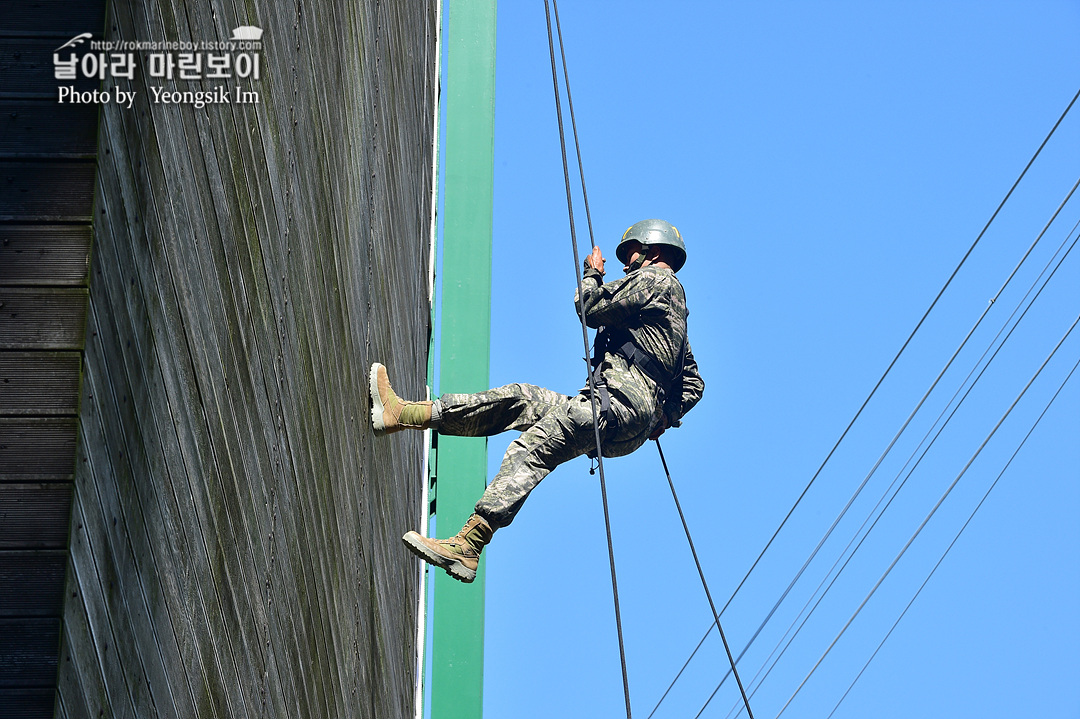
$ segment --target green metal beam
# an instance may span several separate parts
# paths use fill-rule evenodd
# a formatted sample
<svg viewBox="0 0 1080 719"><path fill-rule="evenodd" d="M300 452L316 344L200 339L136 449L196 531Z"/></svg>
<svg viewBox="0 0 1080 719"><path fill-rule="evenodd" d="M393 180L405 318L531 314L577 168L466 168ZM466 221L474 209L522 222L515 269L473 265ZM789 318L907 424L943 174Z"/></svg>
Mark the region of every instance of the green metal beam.
<svg viewBox="0 0 1080 719"><path fill-rule="evenodd" d="M494 155L494 119L496 0L449 0L448 48L445 96L446 137L445 142L442 273L442 323L440 361L440 392L460 393L487 390L489 379L491 255ZM484 562L473 584L464 585L438 571L434 583L431 715L433 719L481 719L483 711ZM436 512L437 536L454 535L468 517L486 485L486 439L439 436Z"/></svg>

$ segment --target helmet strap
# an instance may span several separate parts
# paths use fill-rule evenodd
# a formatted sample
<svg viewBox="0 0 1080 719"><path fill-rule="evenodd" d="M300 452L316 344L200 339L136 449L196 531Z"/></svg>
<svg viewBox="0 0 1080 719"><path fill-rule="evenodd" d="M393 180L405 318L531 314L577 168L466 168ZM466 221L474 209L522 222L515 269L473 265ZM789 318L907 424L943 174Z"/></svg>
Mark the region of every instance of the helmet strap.
<svg viewBox="0 0 1080 719"><path fill-rule="evenodd" d="M647 250L647 246L643 245L642 249L639 253L637 258L631 263L628 266L629 271L635 271L641 268L647 260L646 261Z"/></svg>

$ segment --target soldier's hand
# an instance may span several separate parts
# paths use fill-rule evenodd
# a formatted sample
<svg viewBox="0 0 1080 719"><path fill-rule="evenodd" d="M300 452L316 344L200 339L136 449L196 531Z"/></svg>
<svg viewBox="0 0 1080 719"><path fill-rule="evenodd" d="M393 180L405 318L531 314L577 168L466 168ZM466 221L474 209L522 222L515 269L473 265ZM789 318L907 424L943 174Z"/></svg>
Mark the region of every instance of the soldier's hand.
<svg viewBox="0 0 1080 719"><path fill-rule="evenodd" d="M648 438L651 440L657 440L666 430L669 426L666 417L663 417Z"/></svg>
<svg viewBox="0 0 1080 719"><path fill-rule="evenodd" d="M600 272L601 276L605 274L604 266L605 262L599 247L593 247L591 254L587 257L586 262L587 265Z"/></svg>

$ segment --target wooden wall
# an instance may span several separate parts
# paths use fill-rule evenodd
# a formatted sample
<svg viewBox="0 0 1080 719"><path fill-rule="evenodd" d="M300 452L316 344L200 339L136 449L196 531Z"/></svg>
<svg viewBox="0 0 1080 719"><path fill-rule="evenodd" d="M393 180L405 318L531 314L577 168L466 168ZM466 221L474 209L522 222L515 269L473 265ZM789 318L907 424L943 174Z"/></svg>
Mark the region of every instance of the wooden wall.
<svg viewBox="0 0 1080 719"><path fill-rule="evenodd" d="M411 432L375 439L368 428L367 372L372 360L387 363L402 395L424 394L430 314L427 294L436 0L260 1L113 0L106 15L106 38L142 41L218 41L242 24L262 27L261 79L242 83L260 102L205 107L153 104L148 88L211 89L222 81L170 81L147 77L144 52L133 80L105 78L104 86L137 91L134 107L100 106L92 259L78 412L42 421L78 426L62 627L31 634L40 642L60 640L57 717L403 717L413 715L418 568L398 540L421 516L422 435ZM75 206L62 192L32 197L36 217ZM11 157L13 177L36 178L34 161ZM27 327L44 327L61 309L47 309ZM46 288L38 293L61 298L87 290ZM58 351L40 362L70 363L71 357ZM13 350L1 358L10 364L25 359ZM26 290L7 293L17 305ZM11 139L0 132L0 153Z"/></svg>

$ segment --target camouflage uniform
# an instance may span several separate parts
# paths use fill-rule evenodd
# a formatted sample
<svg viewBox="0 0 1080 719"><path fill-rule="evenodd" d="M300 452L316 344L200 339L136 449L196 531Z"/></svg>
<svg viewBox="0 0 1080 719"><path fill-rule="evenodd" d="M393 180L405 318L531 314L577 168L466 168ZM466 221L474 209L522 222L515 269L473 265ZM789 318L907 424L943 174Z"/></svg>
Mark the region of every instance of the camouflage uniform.
<svg viewBox="0 0 1080 719"><path fill-rule="evenodd" d="M599 271L587 269L582 283L586 324L593 328L606 328L599 333L596 354L602 356L596 371L610 393L610 412L597 412L604 457L625 456L642 445L663 419L672 427L701 397L704 387L687 340L685 291L672 270L649 265L631 272L619 280L604 284ZM556 466L596 448L588 386L572 397L529 384L513 384L474 394L444 394L437 403L433 419L439 432L451 436L488 436L512 429L524 432L509 445L499 471L474 509L495 528L509 525L531 491ZM661 375L659 383L615 350L619 343L629 338L654 361Z"/></svg>

